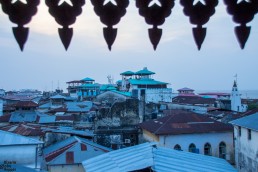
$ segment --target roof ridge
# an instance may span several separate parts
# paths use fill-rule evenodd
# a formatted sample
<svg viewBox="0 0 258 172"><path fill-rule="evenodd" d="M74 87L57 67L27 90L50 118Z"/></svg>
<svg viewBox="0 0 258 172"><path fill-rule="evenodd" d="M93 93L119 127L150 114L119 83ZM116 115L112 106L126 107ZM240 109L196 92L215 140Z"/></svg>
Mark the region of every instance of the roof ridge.
<svg viewBox="0 0 258 172"><path fill-rule="evenodd" d="M166 122L161 125L154 133L155 134L157 134L160 129L164 126L165 126L165 124L169 121L171 121L169 120L177 114L171 114L171 115L167 121L166 119Z"/></svg>

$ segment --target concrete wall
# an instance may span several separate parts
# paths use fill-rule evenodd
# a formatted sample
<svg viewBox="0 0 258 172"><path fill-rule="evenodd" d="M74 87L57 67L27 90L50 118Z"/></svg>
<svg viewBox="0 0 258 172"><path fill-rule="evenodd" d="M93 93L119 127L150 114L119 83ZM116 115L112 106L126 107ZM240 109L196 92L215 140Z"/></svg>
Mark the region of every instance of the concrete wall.
<svg viewBox="0 0 258 172"><path fill-rule="evenodd" d="M37 164L37 168L39 168L41 163L37 160L36 159L37 149L37 145L18 145L14 146L0 146L0 162L9 161L14 162L21 165L32 168L36 168L36 161L38 161Z"/></svg>
<svg viewBox="0 0 258 172"><path fill-rule="evenodd" d="M241 127L241 136L239 136L239 132L238 134L239 129L236 125L234 128L235 146L235 157L236 165L239 171L244 172L257 172L258 170L258 132L256 131L251 131L251 138L249 141L248 136L248 129Z"/></svg>
<svg viewBox="0 0 258 172"><path fill-rule="evenodd" d="M4 115L3 114L3 100L0 99L0 116Z"/></svg>
<svg viewBox="0 0 258 172"><path fill-rule="evenodd" d="M165 88L163 89L146 89L146 102L152 102L156 103L161 102L172 102L172 89L170 88Z"/></svg>
<svg viewBox="0 0 258 172"><path fill-rule="evenodd" d="M85 172L85 171L82 165L80 164L76 165L78 164L73 164L75 165L62 165L48 166L48 171L51 172Z"/></svg>

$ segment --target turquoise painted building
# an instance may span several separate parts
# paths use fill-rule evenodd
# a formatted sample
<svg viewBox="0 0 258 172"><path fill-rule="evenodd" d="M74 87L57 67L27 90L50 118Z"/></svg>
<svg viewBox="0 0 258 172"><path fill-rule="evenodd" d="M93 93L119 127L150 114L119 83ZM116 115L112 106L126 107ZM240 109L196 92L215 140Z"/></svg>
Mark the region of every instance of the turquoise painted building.
<svg viewBox="0 0 258 172"><path fill-rule="evenodd" d="M122 79L119 83L119 89L122 91L126 91L131 93L133 97L137 97L139 99L143 99L147 102L156 102L154 103L163 102L172 102L172 88L168 88L169 83L165 82L158 81L154 79L153 80L153 75L156 73L149 70L146 67L136 72L128 71L121 73Z"/></svg>

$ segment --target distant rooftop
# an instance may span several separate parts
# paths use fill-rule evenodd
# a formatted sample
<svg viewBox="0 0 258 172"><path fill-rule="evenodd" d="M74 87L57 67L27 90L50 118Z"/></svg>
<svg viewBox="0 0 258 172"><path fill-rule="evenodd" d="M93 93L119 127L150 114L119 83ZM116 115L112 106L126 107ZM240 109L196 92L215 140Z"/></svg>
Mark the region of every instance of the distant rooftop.
<svg viewBox="0 0 258 172"><path fill-rule="evenodd" d="M155 74L155 72L149 71L146 66L145 68L144 66L143 70L142 70L135 72L135 75L150 75Z"/></svg>
<svg viewBox="0 0 258 172"><path fill-rule="evenodd" d="M216 92L208 92L206 93L199 93L199 95L209 95L222 96L230 96L230 93L226 93Z"/></svg>
<svg viewBox="0 0 258 172"><path fill-rule="evenodd" d="M141 79L129 79L130 84L135 85L161 85L168 84L168 83L157 81L153 79L143 78Z"/></svg>
<svg viewBox="0 0 258 172"><path fill-rule="evenodd" d="M195 90L185 87L183 88L176 90L178 91L195 91Z"/></svg>
<svg viewBox="0 0 258 172"><path fill-rule="evenodd" d="M130 71L125 71L127 72L120 73L120 75L129 76L131 76L135 74L134 72Z"/></svg>
<svg viewBox="0 0 258 172"><path fill-rule="evenodd" d="M86 81L87 82L92 81L96 81L94 79L87 77L81 80L82 81Z"/></svg>
<svg viewBox="0 0 258 172"><path fill-rule="evenodd" d="M180 134L187 134L206 133L227 132L233 132L233 128L231 124L226 124L213 120L208 117L192 112L185 111L181 110L165 110L164 113L166 115L165 117L154 120L152 120L139 124L140 127L154 134L159 135L164 135L171 134L175 135Z"/></svg>
<svg viewBox="0 0 258 172"><path fill-rule="evenodd" d="M258 112L257 112L252 115L247 116L231 121L230 123L234 125L241 126L241 127L250 129L258 132L258 124L257 126L258 118Z"/></svg>

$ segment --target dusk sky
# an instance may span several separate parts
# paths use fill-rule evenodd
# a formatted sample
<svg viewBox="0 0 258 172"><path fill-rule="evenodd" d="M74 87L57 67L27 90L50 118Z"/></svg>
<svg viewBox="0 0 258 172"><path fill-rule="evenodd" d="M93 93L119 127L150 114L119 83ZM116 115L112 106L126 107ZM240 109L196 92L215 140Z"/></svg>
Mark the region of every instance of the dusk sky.
<svg viewBox="0 0 258 172"><path fill-rule="evenodd" d="M247 25L252 26L251 34L244 50L241 50L234 33L234 27L238 25L232 21L232 16L227 13L223 1L219 1L219 5L216 8L216 12L205 26L207 29L207 35L200 52L196 46L192 34L192 28L195 25L190 24L188 17L183 14L183 8L177 0L171 14L166 20L165 24L161 27L163 30L163 35L156 51L154 51L148 37L148 28L152 27L146 24L143 17L138 14L138 10L135 5L135 1L131 0L125 16L117 26L118 32L116 40L112 47L112 51L110 52L103 37L102 30L104 26L94 12L90 1L86 1L82 13L77 19L76 23L72 26L74 29L74 34L68 51L65 51L58 34L58 27L60 27L49 13L44 1L41 2L38 12L32 19L28 26L31 30L23 52L20 51L12 32L12 27L17 26L10 22L7 15L0 9L0 49L1 53L0 84L0 88L7 90L16 90L28 88L44 91L51 90L53 82L53 89L57 88L58 83L66 91L66 81L82 79L86 77L94 78L97 83L107 83L107 76L110 75L114 77L114 82L121 79L120 73L128 70L137 71L145 67L156 73L154 79L170 83L170 87L175 90L184 87L188 87L197 90L231 90L235 74L237 74L239 89L258 89L258 80L256 76L258 72L258 22L256 18Z"/></svg>

